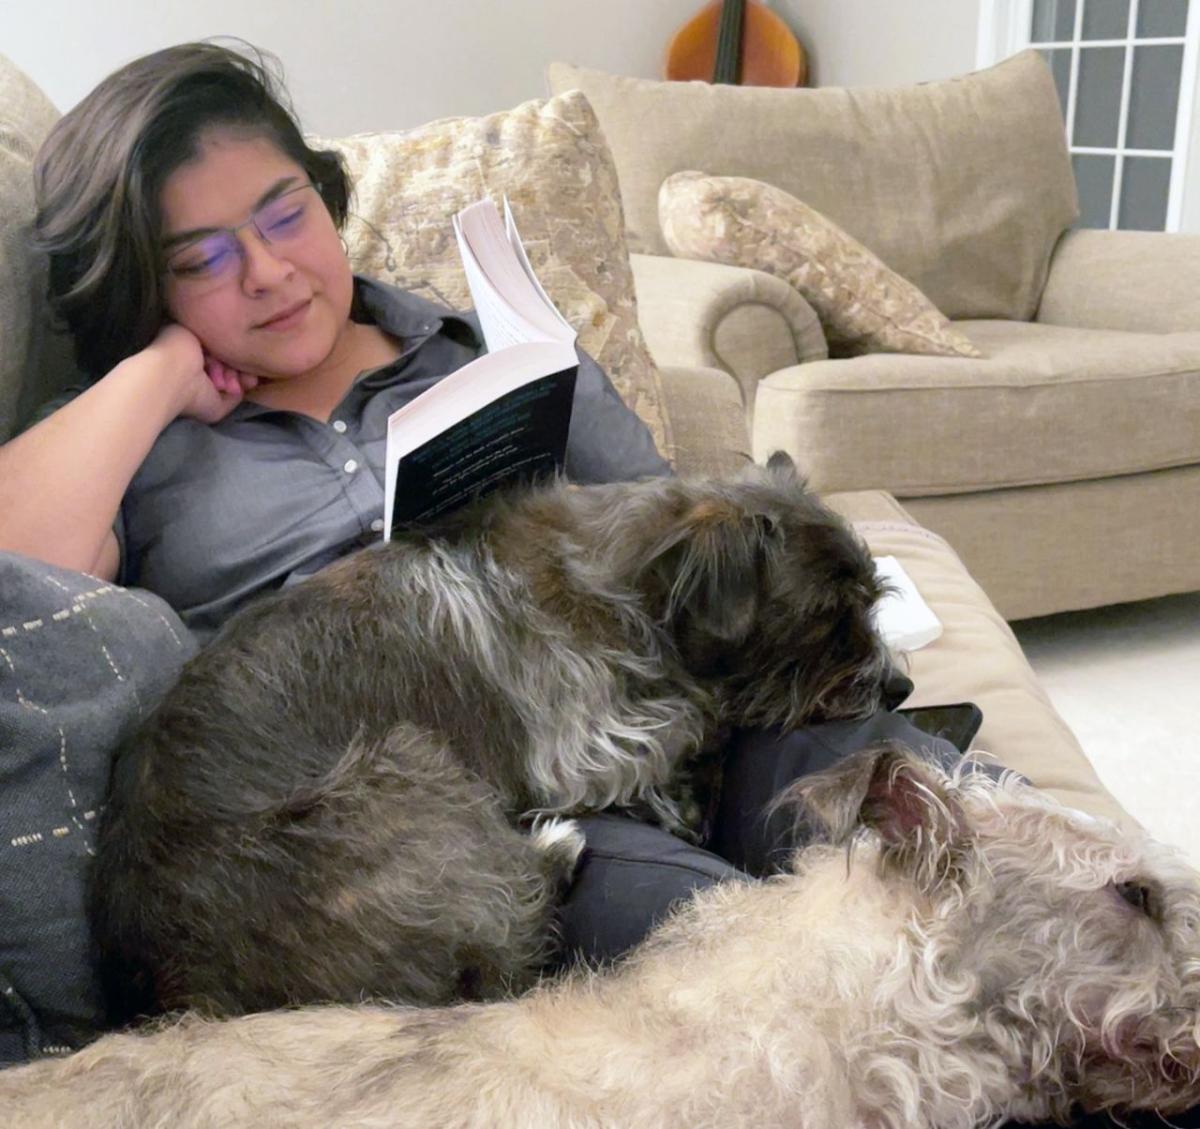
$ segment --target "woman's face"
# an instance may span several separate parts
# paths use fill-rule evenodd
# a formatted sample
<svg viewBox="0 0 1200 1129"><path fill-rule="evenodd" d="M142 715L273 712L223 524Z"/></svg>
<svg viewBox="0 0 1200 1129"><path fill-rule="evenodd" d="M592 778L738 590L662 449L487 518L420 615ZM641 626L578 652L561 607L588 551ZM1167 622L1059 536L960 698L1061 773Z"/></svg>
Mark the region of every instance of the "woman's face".
<svg viewBox="0 0 1200 1129"><path fill-rule="evenodd" d="M170 265L164 284L169 317L192 332L211 355L235 368L270 380L313 372L331 356L348 328L353 289L352 275L336 227L316 189L280 195L309 182L304 170L266 138L215 129L202 137L199 157L175 169L165 181L160 199L163 227L161 238ZM238 227L236 254L213 255L213 244L178 240L178 236ZM268 244L248 220L257 213L261 217L276 212L275 235ZM257 210L278 200L266 214ZM224 261L226 267L213 271L212 264Z"/></svg>

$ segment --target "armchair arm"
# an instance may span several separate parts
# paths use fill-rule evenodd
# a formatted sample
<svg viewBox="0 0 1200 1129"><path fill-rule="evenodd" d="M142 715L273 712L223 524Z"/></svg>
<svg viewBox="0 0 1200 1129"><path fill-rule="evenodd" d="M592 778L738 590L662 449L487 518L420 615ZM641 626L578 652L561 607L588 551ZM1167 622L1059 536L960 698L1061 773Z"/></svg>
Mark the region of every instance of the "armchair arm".
<svg viewBox="0 0 1200 1129"><path fill-rule="evenodd" d="M660 365L724 369L738 379L746 412L751 412L758 379L781 368L828 356L827 344L814 310L797 291L781 279L753 269L662 256L631 254L641 325L652 355Z"/></svg>
<svg viewBox="0 0 1200 1129"><path fill-rule="evenodd" d="M1200 331L1200 234L1078 229L1066 233L1056 246L1036 320L1047 324L1153 333Z"/></svg>
<svg viewBox="0 0 1200 1129"><path fill-rule="evenodd" d="M740 390L732 376L723 370L703 368L661 367L660 373L666 409L671 427L673 449L669 454L677 472L681 474L724 474L738 469L751 461L749 432Z"/></svg>

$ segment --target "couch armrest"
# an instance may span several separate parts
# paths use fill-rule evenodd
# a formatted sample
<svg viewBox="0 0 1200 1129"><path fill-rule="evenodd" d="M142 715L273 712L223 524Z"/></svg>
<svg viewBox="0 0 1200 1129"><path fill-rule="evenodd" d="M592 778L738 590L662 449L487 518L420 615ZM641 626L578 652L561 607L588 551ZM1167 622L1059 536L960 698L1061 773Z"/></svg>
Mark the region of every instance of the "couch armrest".
<svg viewBox="0 0 1200 1129"><path fill-rule="evenodd" d="M673 449L669 454L677 472L681 474L726 474L751 462L748 427L738 384L729 373L718 369L694 367L662 367L660 371L666 408L671 424Z"/></svg>
<svg viewBox="0 0 1200 1129"><path fill-rule="evenodd" d="M1047 324L1153 333L1200 331L1200 235L1153 232L1078 229L1065 233L1055 249L1036 320Z"/></svg>
<svg viewBox="0 0 1200 1129"><path fill-rule="evenodd" d="M777 369L828 356L827 344L814 310L796 290L781 279L753 269L654 255L631 254L641 325L652 355L660 365L725 369L737 379L747 414L752 410L757 381Z"/></svg>
<svg viewBox="0 0 1200 1129"><path fill-rule="evenodd" d="M1133 829L1138 824L1100 779L1071 730L1051 702L1008 625L946 540L917 524L892 496L878 491L825 494L824 501L853 524L875 556L896 556L943 625L943 634L931 644L904 656L903 665L916 686L905 707L973 701L982 709L984 721L972 750L989 754L1065 804Z"/></svg>

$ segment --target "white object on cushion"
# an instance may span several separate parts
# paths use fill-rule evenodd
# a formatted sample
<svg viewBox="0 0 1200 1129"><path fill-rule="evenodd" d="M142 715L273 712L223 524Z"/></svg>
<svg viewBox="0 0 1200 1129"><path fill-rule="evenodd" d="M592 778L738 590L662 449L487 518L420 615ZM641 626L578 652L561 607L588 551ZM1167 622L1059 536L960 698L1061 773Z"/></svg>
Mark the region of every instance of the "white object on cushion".
<svg viewBox="0 0 1200 1129"><path fill-rule="evenodd" d="M941 636L943 629L942 624L923 598L911 578L894 555L874 558L878 578L889 586L889 591L874 608L876 626L884 640L892 650L898 653L908 653L928 645Z"/></svg>

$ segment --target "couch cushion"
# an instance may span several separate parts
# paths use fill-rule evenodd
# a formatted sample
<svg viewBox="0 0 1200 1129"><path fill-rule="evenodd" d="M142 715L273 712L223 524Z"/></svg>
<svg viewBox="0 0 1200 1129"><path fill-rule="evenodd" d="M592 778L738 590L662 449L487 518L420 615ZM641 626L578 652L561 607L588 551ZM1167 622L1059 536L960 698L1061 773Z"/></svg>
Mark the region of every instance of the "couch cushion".
<svg viewBox="0 0 1200 1129"><path fill-rule="evenodd" d="M1071 731L1047 697L1010 628L946 541L915 523L895 499L880 491L827 495L824 501L852 522L876 556L895 555L943 624L943 633L935 642L906 656L907 672L917 687L905 707L974 701L983 712L983 724L972 745L972 751L989 753L1007 767L1018 771L1066 805L1131 826L1135 822L1103 785Z"/></svg>
<svg viewBox="0 0 1200 1129"><path fill-rule="evenodd" d="M814 209L783 190L750 178L710 176L689 170L668 176L659 190L659 219L662 232L673 255L760 270L790 283L819 314L831 355L838 357L876 352L979 357L979 352L918 289L883 264L875 255Z"/></svg>
<svg viewBox="0 0 1200 1129"><path fill-rule="evenodd" d="M36 150L59 116L51 101L9 60L0 54L0 443L14 432L16 423L54 391L70 382L72 375L65 339L50 337L44 257L33 254L30 242L34 212L32 165Z"/></svg>
<svg viewBox="0 0 1200 1129"><path fill-rule="evenodd" d="M674 454L660 380L638 325L634 284L625 242L623 217L614 164L592 111L583 95L576 94L528 103L486 117L445 119L408 132L362 134L343 139L316 141L343 152L356 188L345 235L355 271L414 290L444 304L463 309L471 304L449 216L487 194L498 202L507 195L533 267L552 300L579 333L580 345L598 360L626 402L649 427L661 452L669 458Z"/></svg>
<svg viewBox="0 0 1200 1129"><path fill-rule="evenodd" d="M80 1045L104 1027L98 985L91 964L90 940L84 910L84 884L113 750L167 690L196 645L176 615L160 598L13 554L0 554L0 793L5 798L0 810L0 1064Z"/></svg>
<svg viewBox="0 0 1200 1129"><path fill-rule="evenodd" d="M950 317L1030 318L1036 308L1055 241L1077 214L1074 182L1054 83L1041 57L1030 50L980 73L901 89L781 89L651 81L616 76L554 63L547 74L553 91L581 88L591 101L615 157L633 251L664 253L667 247L657 227L657 191L665 178L676 171L699 168L713 174L751 177L783 188L833 220L916 286Z"/></svg>
<svg viewBox="0 0 1200 1129"><path fill-rule="evenodd" d="M837 361L819 361L778 371L760 382L753 426L753 448L758 459L776 449L788 450L822 491L882 487L899 496L939 495L1104 478L1200 462L1200 333L1139 334L1003 321L968 321L955 324L984 352L986 360L876 355Z"/></svg>

